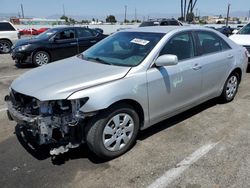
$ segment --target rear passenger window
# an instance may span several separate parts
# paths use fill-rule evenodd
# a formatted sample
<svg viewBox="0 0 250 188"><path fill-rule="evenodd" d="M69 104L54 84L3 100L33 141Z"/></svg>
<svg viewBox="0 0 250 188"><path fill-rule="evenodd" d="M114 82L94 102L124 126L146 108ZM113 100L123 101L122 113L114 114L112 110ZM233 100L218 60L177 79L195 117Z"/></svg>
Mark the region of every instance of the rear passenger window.
<svg viewBox="0 0 250 188"><path fill-rule="evenodd" d="M187 33L182 33L184 34L179 34L170 39L162 50L160 54L161 55L169 54L176 55L178 58L178 60L183 60L188 59L194 57L194 46L191 34Z"/></svg>
<svg viewBox="0 0 250 188"><path fill-rule="evenodd" d="M10 24L6 22L7 23L0 23L0 31L15 31L14 27Z"/></svg>
<svg viewBox="0 0 250 188"><path fill-rule="evenodd" d="M222 51L229 49L230 49L230 47L224 40L212 33L206 32L200 32L198 33L199 47L199 54L207 54L214 53Z"/></svg>
<svg viewBox="0 0 250 188"><path fill-rule="evenodd" d="M77 34L78 38L86 38L95 36L95 33L93 32L89 29L77 29Z"/></svg>

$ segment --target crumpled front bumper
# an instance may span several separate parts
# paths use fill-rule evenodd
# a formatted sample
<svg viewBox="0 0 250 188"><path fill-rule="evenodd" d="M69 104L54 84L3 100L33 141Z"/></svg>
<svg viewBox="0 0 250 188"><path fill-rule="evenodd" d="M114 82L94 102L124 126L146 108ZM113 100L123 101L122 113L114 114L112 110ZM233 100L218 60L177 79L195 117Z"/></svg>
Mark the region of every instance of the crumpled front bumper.
<svg viewBox="0 0 250 188"><path fill-rule="evenodd" d="M14 108L11 102L12 101L6 101L8 107L7 112L7 114L10 120L14 120L15 121L19 124L27 125L27 124L31 125L35 125L38 119L38 117L32 117L26 116L24 115Z"/></svg>

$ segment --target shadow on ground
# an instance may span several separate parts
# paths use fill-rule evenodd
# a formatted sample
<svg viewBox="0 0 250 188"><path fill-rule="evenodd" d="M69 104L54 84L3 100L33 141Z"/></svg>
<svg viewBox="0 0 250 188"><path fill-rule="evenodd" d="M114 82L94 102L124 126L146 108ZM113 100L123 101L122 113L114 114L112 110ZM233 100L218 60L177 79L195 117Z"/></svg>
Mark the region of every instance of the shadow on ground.
<svg viewBox="0 0 250 188"><path fill-rule="evenodd" d="M28 152L35 158L38 160L43 160L47 159L51 157L52 162L55 165L61 165L65 163L66 161L83 158L87 158L89 160L93 163L98 164L107 162L107 160L103 160L99 158L91 152L88 148L86 144L74 149L70 149L67 153L52 157L49 154L50 147L48 146L44 146L42 147L35 144L31 139L26 139L28 138L24 136L25 134L22 130L22 126L18 125L17 124L15 132L18 139L20 143L26 150ZM205 110L214 106L218 103L217 99L213 99L187 111L168 119L157 124L145 130L140 132L137 139L139 140L143 140L159 132L175 125Z"/></svg>

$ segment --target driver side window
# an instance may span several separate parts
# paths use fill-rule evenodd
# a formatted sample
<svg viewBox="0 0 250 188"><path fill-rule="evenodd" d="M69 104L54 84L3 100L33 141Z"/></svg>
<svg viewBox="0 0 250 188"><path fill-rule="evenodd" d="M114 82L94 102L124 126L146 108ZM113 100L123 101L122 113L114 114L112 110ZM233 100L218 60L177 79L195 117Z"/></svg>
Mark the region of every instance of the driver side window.
<svg viewBox="0 0 250 188"><path fill-rule="evenodd" d="M160 56L168 54L175 55L177 56L179 61L187 59L194 57L194 45L191 34L189 33L180 33L182 34L178 34L171 39L169 40L160 53Z"/></svg>
<svg viewBox="0 0 250 188"><path fill-rule="evenodd" d="M56 34L55 39L57 40L61 40L74 39L75 37L75 31L72 29L68 30L65 30L60 32Z"/></svg>

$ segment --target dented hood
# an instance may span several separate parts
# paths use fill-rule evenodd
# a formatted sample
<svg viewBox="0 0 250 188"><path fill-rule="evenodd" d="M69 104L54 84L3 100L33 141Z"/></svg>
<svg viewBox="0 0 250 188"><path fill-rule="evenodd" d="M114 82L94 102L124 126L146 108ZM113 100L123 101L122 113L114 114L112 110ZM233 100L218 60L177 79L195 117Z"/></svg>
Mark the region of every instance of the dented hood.
<svg viewBox="0 0 250 188"><path fill-rule="evenodd" d="M34 97L41 101L53 100L66 99L70 95L76 91L82 90L91 87L108 82L120 79L126 75L130 69L130 67L125 67L109 65L87 61L82 59L75 56L75 57L70 58L55 62L48 65L33 69L22 75L11 83L11 88L17 92L30 96Z"/></svg>

